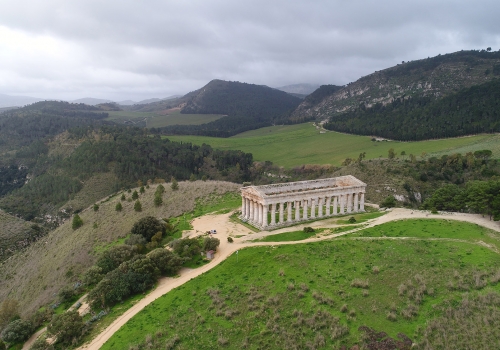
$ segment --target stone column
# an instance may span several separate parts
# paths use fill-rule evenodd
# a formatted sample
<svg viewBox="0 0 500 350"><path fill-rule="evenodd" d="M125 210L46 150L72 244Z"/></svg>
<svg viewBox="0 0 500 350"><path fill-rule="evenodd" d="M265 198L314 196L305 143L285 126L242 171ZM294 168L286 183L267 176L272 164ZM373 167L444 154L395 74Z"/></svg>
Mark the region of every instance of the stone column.
<svg viewBox="0 0 500 350"><path fill-rule="evenodd" d="M316 200L315 198L311 198L311 218L315 218L316 216Z"/></svg>
<svg viewBox="0 0 500 350"><path fill-rule="evenodd" d="M263 212L262 227L264 228L268 226L268 213L269 205L267 204L266 203L263 207Z"/></svg>
<svg viewBox="0 0 500 350"><path fill-rule="evenodd" d="M359 203L358 201L359 193L355 192L357 193L352 194L354 195L354 212L358 212L359 210Z"/></svg>
<svg viewBox="0 0 500 350"><path fill-rule="evenodd" d="M279 224L283 224L284 220L284 204L285 203L281 202L279 204Z"/></svg>
<svg viewBox="0 0 500 350"><path fill-rule="evenodd" d="M308 204L307 200L302 200L303 214L303 220L307 220L308 218Z"/></svg>
<svg viewBox="0 0 500 350"><path fill-rule="evenodd" d="M353 197L352 193L348 193L347 196L347 213L351 213L352 209L352 195Z"/></svg>
<svg viewBox="0 0 500 350"><path fill-rule="evenodd" d="M287 222L292 222L292 202L287 202Z"/></svg>
<svg viewBox="0 0 500 350"><path fill-rule="evenodd" d="M300 201L295 201L295 215L294 220L296 221L300 221Z"/></svg>
<svg viewBox="0 0 500 350"><path fill-rule="evenodd" d="M273 227L276 223L275 217L276 211L276 203L272 203L271 210L271 224Z"/></svg>
<svg viewBox="0 0 500 350"><path fill-rule="evenodd" d="M250 219L251 217L251 202L249 198L246 199L247 215L247 219Z"/></svg>
<svg viewBox="0 0 500 350"><path fill-rule="evenodd" d="M363 192L361 193L360 206L360 211L364 211L364 199L365 193Z"/></svg>
<svg viewBox="0 0 500 350"><path fill-rule="evenodd" d="M318 217L323 217L323 211L324 199L322 196L320 199L319 197L318 208Z"/></svg>
<svg viewBox="0 0 500 350"><path fill-rule="evenodd" d="M254 221L255 211L255 203L252 201L250 201L250 215L249 219L250 221Z"/></svg>
<svg viewBox="0 0 500 350"><path fill-rule="evenodd" d="M337 215L338 213L338 198L339 198L338 196L334 196L333 213L333 215Z"/></svg>
<svg viewBox="0 0 500 350"><path fill-rule="evenodd" d="M342 194L338 197L340 197L339 200L340 203L339 204L340 209L339 210L339 214L344 214L345 195L343 194Z"/></svg>
<svg viewBox="0 0 500 350"><path fill-rule="evenodd" d="M326 200L325 212L325 216L327 216L331 215L331 196L328 196Z"/></svg>
<svg viewBox="0 0 500 350"><path fill-rule="evenodd" d="M242 197L242 210L241 208L242 218L245 219L246 217L246 199L243 195Z"/></svg>
<svg viewBox="0 0 500 350"><path fill-rule="evenodd" d="M256 201L255 206L256 204L255 216L255 220L256 224L260 224L261 214L261 207L260 203L257 203Z"/></svg>

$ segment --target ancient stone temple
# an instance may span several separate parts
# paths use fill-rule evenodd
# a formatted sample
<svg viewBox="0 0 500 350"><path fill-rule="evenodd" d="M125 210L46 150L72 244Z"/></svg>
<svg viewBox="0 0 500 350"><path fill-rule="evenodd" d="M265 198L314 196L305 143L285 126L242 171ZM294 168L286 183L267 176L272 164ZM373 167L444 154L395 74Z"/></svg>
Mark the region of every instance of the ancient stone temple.
<svg viewBox="0 0 500 350"><path fill-rule="evenodd" d="M263 229L275 228L313 219L364 211L364 199L366 184L353 176L349 175L334 178L274 184L261 186L249 186L241 188L242 202L242 214L240 218L254 226Z"/></svg>

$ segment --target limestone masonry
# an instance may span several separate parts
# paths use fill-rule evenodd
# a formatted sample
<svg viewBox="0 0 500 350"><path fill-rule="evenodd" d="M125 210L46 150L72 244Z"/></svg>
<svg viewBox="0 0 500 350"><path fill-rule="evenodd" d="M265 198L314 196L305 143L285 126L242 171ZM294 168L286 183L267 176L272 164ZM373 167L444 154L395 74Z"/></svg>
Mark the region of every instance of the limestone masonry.
<svg viewBox="0 0 500 350"><path fill-rule="evenodd" d="M249 186L241 188L242 202L242 214L240 218L256 227L263 229L273 228L313 219L364 211L364 199L366 184L350 175L333 178L266 185L262 186ZM271 213L269 222L269 212Z"/></svg>

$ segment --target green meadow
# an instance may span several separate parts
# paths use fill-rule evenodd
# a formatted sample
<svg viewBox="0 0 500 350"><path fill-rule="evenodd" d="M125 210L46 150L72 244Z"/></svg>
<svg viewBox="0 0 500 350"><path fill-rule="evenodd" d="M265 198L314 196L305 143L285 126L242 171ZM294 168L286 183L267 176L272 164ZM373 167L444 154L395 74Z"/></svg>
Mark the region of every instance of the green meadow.
<svg viewBox="0 0 500 350"><path fill-rule="evenodd" d="M148 128L157 127L163 127L171 125L198 125L210 122L218 119L222 117L222 115L205 114L181 114L179 110L170 112L168 115L162 115L158 113L152 112L115 111L109 111L109 117L105 119L111 121L118 123L122 123L126 121L130 121L133 123L143 123L146 118Z"/></svg>
<svg viewBox="0 0 500 350"><path fill-rule="evenodd" d="M403 150L407 155L412 154L419 156L424 152L429 156L447 154L457 152L463 153L483 149L491 149L495 158L500 158L500 135L482 135L458 138L412 142L402 142L392 141L372 142L371 137L351 135L328 131L322 134L310 122L305 124L276 126L268 127L239 134L229 138L220 138L197 136L167 136L170 140L188 142L200 145L205 143L219 149L237 149L254 154L254 160L261 161L271 161L275 164L289 168L306 164L327 164L340 165L346 157L357 158L361 152L366 152L366 159L385 158L390 148L394 148L398 156Z"/></svg>
<svg viewBox="0 0 500 350"><path fill-rule="evenodd" d="M101 349L202 349L277 349L308 348L315 349L338 348L362 342L361 326L368 326L396 338L401 332L417 343L439 337L441 327L451 333L468 331L462 337L455 337L464 348L474 348L466 342L479 338L488 341L489 334L497 335L498 313L488 313L488 323L477 324L476 313L488 307L500 290L500 255L476 241L497 234L477 225L439 220L407 220L403 222L392 222L368 229L357 235L320 242L293 245L253 247L240 250L238 256L234 254L214 268L156 300L128 322L105 345ZM480 304L484 308L471 308L459 325L445 317L453 317L453 309L466 307ZM392 233L396 236L403 230L402 236L416 239L383 239L381 234ZM433 240L428 238L455 238L469 241ZM432 322L436 328L425 331ZM453 339L448 339L448 345L453 346ZM360 235L368 238L359 240ZM370 235L380 238L369 239Z"/></svg>

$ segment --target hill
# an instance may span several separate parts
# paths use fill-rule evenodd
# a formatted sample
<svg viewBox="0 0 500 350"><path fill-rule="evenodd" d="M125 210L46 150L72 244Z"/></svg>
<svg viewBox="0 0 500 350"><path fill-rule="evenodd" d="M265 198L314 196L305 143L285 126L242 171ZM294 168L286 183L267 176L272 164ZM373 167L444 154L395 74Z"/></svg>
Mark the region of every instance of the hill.
<svg viewBox="0 0 500 350"><path fill-rule="evenodd" d="M189 93L176 101L181 107L181 114L222 114L227 116L199 126L171 126L161 129L161 133L174 134L188 134L226 137L240 133L244 131L271 125L276 122L281 122L287 119L289 113L300 104L300 99L284 92L264 86L237 82L230 82L219 80L213 80L201 89Z"/></svg>
<svg viewBox="0 0 500 350"><path fill-rule="evenodd" d="M194 210L197 202L219 202L225 193L237 191L240 186L233 183L214 181L196 181L192 182L179 182L179 189L175 191L165 184L165 192L163 196L163 205L158 207L153 204L157 184L150 185L139 197L142 207L142 212L134 211L134 202L131 198L131 192L124 191L127 200L120 200L121 192L97 202L100 208L96 212L90 206L79 213L84 225L76 231L72 229L69 219L42 239L34 243L22 252L13 256L0 266L0 300L4 300L9 296L18 300L23 315L31 314L40 307L52 301L63 286L80 280L80 275L95 262L100 251L113 242L128 235L134 223L141 218L150 215L161 218L171 218ZM116 212L115 207L118 202L122 203L123 209Z"/></svg>
<svg viewBox="0 0 500 350"><path fill-rule="evenodd" d="M106 195L114 192L121 188L128 188L140 181L145 182L160 178L169 180L173 177L180 180L208 178L230 180L239 182L246 181L250 175L249 170L253 162L252 155L237 151L217 151L207 145L195 146L188 143L171 142L159 137L150 137L148 132L143 129L114 126L100 126L95 128L70 130L62 143L71 145L66 154L60 143L54 142L50 146L39 140L16 152L13 161L23 164L23 167L15 167L12 171L21 187L11 186L9 193L0 199L0 207L10 212L21 216L28 220L34 219L48 221L41 218L50 213L50 221L83 208L63 206L67 201L75 199L88 181L92 182L99 174L105 180L109 180L98 186L100 195ZM85 207L92 203L80 200L79 203ZM94 198L91 194L79 198ZM25 181L28 176L30 180Z"/></svg>
<svg viewBox="0 0 500 350"><path fill-rule="evenodd" d="M312 103L305 101L292 113L291 120L313 119L318 120L331 120L333 124L338 117L348 113L358 113L361 109L379 108L398 101L413 104L423 118L425 117L425 109L419 107L421 99L436 100L462 93L466 89L496 80L500 75L500 52L491 52L483 51L463 51L410 62L405 62L396 66L370 74ZM457 106L448 105L446 109L442 109L441 114L438 118L434 117L440 128L449 122L444 116ZM373 120L363 118L359 123L363 126L364 133L368 133ZM478 106L479 119L483 112L481 108L482 104L488 104L486 111L490 109L491 104L485 100L480 100ZM447 137L447 131L438 134L426 137ZM404 139L401 134L397 134L395 139ZM422 129L429 130L423 122ZM337 127L331 124L333 128L337 131Z"/></svg>
<svg viewBox="0 0 500 350"><path fill-rule="evenodd" d="M23 106L27 104L34 103L43 100L43 99L27 96L17 96L2 94L0 94L0 108L9 107L16 107Z"/></svg>

